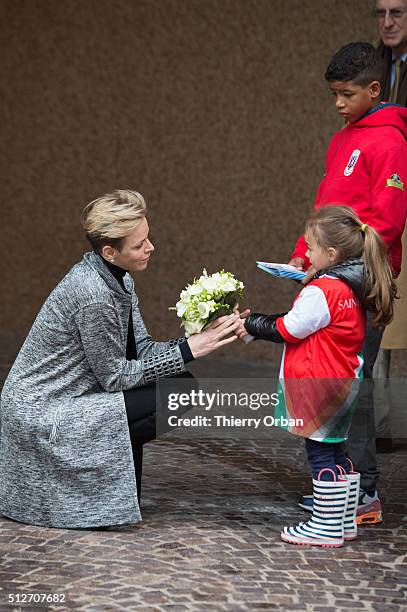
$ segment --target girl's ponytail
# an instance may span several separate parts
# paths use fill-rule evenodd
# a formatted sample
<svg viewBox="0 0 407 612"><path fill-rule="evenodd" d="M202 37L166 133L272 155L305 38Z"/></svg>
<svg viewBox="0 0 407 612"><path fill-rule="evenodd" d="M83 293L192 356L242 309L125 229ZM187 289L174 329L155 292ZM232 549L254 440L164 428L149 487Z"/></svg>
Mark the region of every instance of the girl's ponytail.
<svg viewBox="0 0 407 612"><path fill-rule="evenodd" d="M372 326L377 327L382 327L388 324L393 318L394 300L397 296L397 289L394 281L387 248L380 236L372 227L362 223L355 211L351 207L340 205L327 205L312 214L306 224L306 230L311 232L318 245L325 249L333 247L338 251L338 263L354 258L363 258L365 266L363 306L373 313Z"/></svg>
<svg viewBox="0 0 407 612"><path fill-rule="evenodd" d="M364 235L364 245L363 256L365 264L365 299L367 309L374 313L372 323L374 327L381 327L390 323L393 317L394 300L397 296L397 288L394 280L386 246L376 231L372 227L365 224L360 224L360 230Z"/></svg>

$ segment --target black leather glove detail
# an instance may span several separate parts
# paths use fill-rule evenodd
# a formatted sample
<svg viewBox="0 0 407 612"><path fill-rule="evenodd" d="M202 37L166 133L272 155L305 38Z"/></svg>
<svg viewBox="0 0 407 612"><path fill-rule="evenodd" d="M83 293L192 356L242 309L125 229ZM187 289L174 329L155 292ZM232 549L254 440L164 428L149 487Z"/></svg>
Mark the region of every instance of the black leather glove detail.
<svg viewBox="0 0 407 612"><path fill-rule="evenodd" d="M246 318L244 325L249 334L250 334L256 338L271 341L278 343L284 343L285 339L281 335L277 329L276 324L276 320L288 313L280 313L272 315L266 315L258 313L253 313Z"/></svg>

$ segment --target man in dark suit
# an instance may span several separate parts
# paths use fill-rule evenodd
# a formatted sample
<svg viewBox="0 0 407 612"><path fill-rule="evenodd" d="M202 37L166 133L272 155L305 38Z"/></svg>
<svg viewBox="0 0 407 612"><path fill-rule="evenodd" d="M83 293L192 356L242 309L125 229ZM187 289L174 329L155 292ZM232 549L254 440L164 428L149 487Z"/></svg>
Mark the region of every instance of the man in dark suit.
<svg viewBox="0 0 407 612"><path fill-rule="evenodd" d="M407 107L407 0L376 0L375 11L381 41L378 47L385 64L385 72L382 93L383 101L394 102ZM374 377L378 379L376 384L375 411L378 437L376 443L378 452L392 452L392 434L388 414L390 410L390 401L388 380L389 376L392 350L407 349L407 234L405 229L403 237L403 258L402 269L397 281L400 296L395 305L395 313L393 322L386 328L374 371Z"/></svg>
<svg viewBox="0 0 407 612"><path fill-rule="evenodd" d="M407 100L407 0L376 0L375 11L381 40L379 48L385 63L385 76L383 84L383 90L382 99L386 101L393 102L406 106Z"/></svg>

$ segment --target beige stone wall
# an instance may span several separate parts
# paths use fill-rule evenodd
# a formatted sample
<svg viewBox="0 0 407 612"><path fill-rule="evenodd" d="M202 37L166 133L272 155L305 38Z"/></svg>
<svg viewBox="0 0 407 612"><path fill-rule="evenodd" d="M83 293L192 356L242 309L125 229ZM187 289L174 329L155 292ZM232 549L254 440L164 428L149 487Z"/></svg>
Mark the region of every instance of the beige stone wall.
<svg viewBox="0 0 407 612"><path fill-rule="evenodd" d="M211 272L223 267L234 272L247 286L245 304L257 310L278 311L288 307L296 289L290 281L274 280L255 268L255 259L286 261L302 226L323 172L324 155L330 136L340 125L322 75L328 59L337 48L349 40L371 39L374 33L367 0L69 0L2 0L0 5L3 102L1 151L2 183L1 330L2 350L13 358L14 344L22 340L47 294L87 248L79 222L82 206L92 198L118 187L138 189L145 197L150 210L151 235L157 249L147 271L136 279L145 318L154 336L164 338L178 335L178 322L167 307L175 303L181 288L205 267ZM269 359L276 349L260 343L244 352L244 346L229 350L229 358Z"/></svg>

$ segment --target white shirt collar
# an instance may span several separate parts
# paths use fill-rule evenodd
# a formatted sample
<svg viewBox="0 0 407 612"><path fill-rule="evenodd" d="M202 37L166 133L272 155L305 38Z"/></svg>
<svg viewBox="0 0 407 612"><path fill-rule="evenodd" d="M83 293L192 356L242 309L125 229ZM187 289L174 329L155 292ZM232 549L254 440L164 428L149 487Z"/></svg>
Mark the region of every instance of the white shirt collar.
<svg viewBox="0 0 407 612"><path fill-rule="evenodd" d="M398 58L396 58L392 53L392 62L394 62L397 60L395 59L400 59L402 61L406 61L407 59L407 51Z"/></svg>

